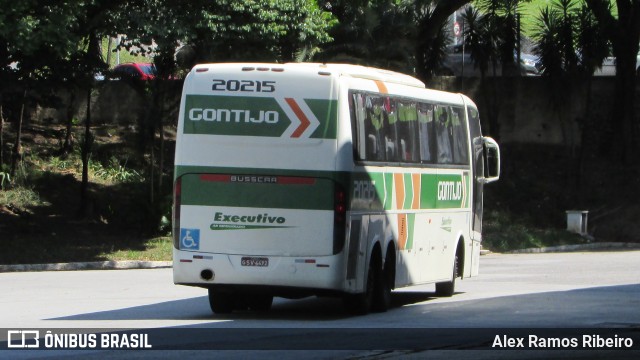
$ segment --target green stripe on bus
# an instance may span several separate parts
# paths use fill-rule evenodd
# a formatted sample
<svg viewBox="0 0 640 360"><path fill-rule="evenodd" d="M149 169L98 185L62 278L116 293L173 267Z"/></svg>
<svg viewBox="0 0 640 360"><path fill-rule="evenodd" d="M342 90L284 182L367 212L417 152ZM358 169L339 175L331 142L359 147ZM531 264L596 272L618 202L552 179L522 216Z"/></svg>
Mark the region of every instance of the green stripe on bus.
<svg viewBox="0 0 640 360"><path fill-rule="evenodd" d="M333 139L337 139L337 100L311 99L305 99L305 102L309 107L319 121L321 123L311 136L311 138Z"/></svg>
<svg viewBox="0 0 640 360"><path fill-rule="evenodd" d="M405 173L403 177L404 180L405 196L404 200L403 209L412 209L413 197L413 193L414 193L412 177L411 173Z"/></svg>
<svg viewBox="0 0 640 360"><path fill-rule="evenodd" d="M204 179L198 174L182 176L182 185L181 200L183 205L215 206L238 207L265 208L322 210L333 210L333 195L334 189L332 181L327 179L315 179L313 184L242 183L236 182L212 181Z"/></svg>
<svg viewBox="0 0 640 360"><path fill-rule="evenodd" d="M291 125L300 124L300 119L291 119L275 98L261 97L231 96L197 95L187 95L185 102L183 133L188 134L249 136L272 137L281 137ZM319 123L318 127L310 136L311 138L336 139L337 127L337 101L324 99L303 99Z"/></svg>
<svg viewBox="0 0 640 360"><path fill-rule="evenodd" d="M420 203L422 209L434 209L438 206L436 202L437 198L436 194L438 180L436 174L421 174L421 186Z"/></svg>
<svg viewBox="0 0 640 360"><path fill-rule="evenodd" d="M394 196L393 187L393 173L385 173L384 176L385 182L384 180L385 192L385 203L384 201L385 206L384 210L391 210L395 208L395 204L393 204L393 194Z"/></svg>
<svg viewBox="0 0 640 360"><path fill-rule="evenodd" d="M409 214L408 215L408 235L407 242L405 248L406 249L412 249L413 247L413 242L415 226L415 213L411 213Z"/></svg>

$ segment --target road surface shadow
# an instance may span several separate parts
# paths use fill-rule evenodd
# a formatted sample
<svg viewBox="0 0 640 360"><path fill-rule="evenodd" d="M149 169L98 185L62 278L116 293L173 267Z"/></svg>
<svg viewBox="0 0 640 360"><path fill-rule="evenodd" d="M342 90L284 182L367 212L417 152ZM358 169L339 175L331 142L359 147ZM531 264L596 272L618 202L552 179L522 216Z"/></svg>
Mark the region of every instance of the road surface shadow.
<svg viewBox="0 0 640 360"><path fill-rule="evenodd" d="M267 312L256 312L247 310L234 312L230 314L213 314L210 309L207 296L198 297L153 304L120 309L53 318L46 320L95 321L128 320L261 320L303 320L328 321L354 317L344 309L341 298L311 297L294 300L275 298L271 310ZM402 292L392 292L390 311L409 305L427 302L436 298L433 292Z"/></svg>
<svg viewBox="0 0 640 360"><path fill-rule="evenodd" d="M308 298L297 300L288 300L276 298L271 311L262 313L258 312L240 311L224 315L212 314L206 296L147 305L54 318L48 320L86 321L89 327L93 321L109 320L198 320L199 322L188 327L225 327L262 326L261 321L277 321L265 323L270 327L298 325L307 326L363 326L363 322L372 327L431 327L454 328L483 327L487 328L532 327L627 327L640 328L640 312L634 310L640 306L640 284L634 284L505 296L488 298L456 300L456 296L437 302L433 292L393 292L393 306L387 313L372 313L364 317L352 316L344 310L340 299L330 298Z"/></svg>

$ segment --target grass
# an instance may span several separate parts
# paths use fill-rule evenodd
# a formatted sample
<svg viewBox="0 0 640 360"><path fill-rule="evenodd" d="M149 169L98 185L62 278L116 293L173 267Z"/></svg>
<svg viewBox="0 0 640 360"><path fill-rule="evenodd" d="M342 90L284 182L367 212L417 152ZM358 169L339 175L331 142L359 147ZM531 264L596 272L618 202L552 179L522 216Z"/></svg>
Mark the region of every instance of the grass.
<svg viewBox="0 0 640 360"><path fill-rule="evenodd" d="M560 228L550 227L536 227L528 224L520 218L514 217L511 213L499 210L492 210L485 213L483 228L483 248L498 252L504 252L521 249L549 247L563 245L583 244L591 241L589 239L578 234L572 233Z"/></svg>
<svg viewBox="0 0 640 360"><path fill-rule="evenodd" d="M537 22L542 9L553 6L553 4L558 2L558 0L532 0L528 2L520 2L521 24L523 34L531 38L535 31L537 26ZM617 7L616 2L612 0L613 12L614 16L617 17ZM581 0L574 0L576 7L580 7L584 2Z"/></svg>
<svg viewBox="0 0 640 360"><path fill-rule="evenodd" d="M81 160L78 146L69 154L63 156L51 155L57 153L48 140L34 141L31 132L42 134L41 128L35 127L23 129L25 154L14 177L6 178L0 191L0 246L4 249L0 253L0 264L15 264L126 260L169 261L172 255L172 243L166 218L170 218L170 191L171 181L167 180L152 204L149 198L150 184L146 177L146 164L131 148L128 141L113 132L97 129L93 155L89 163L88 208L84 215L80 216ZM9 171L3 167L3 173Z"/></svg>
<svg viewBox="0 0 640 360"><path fill-rule="evenodd" d="M170 261L172 257L172 242L169 236L151 238L144 240L132 239L127 240L89 236L82 238L64 238L55 233L51 233L47 236L30 237L9 239L2 240L4 245L10 247L0 257L0 264L31 264L104 261L138 260L145 261Z"/></svg>
<svg viewBox="0 0 640 360"><path fill-rule="evenodd" d="M165 236L163 237L158 237L147 240L142 244L144 248L143 250L137 250L129 249L125 250L109 251L103 253L100 256L108 260L120 261L121 260L132 260L155 261L170 261L172 258L172 250L173 246L171 236Z"/></svg>
<svg viewBox="0 0 640 360"><path fill-rule="evenodd" d="M139 55L132 54L125 49L121 49L118 54L114 50L116 45L116 41L114 38L111 45L111 53L109 57L109 68L114 68L117 64L117 59L119 55L119 63L138 62L143 62L145 63L153 61L150 57ZM104 38L102 41L102 55L105 60L107 59L107 53L109 48L108 44L110 39Z"/></svg>

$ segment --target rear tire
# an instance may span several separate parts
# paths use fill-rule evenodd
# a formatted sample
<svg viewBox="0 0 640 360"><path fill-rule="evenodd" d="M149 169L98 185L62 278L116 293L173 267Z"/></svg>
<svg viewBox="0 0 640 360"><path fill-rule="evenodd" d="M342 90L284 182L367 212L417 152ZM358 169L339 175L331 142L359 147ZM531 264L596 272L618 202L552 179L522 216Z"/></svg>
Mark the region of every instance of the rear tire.
<svg viewBox="0 0 640 360"><path fill-rule="evenodd" d="M391 307L391 291L394 285L395 279L395 265L390 253L388 251L387 256L385 261L384 268L379 271L376 280L374 291L374 295L373 310L379 312L385 312Z"/></svg>
<svg viewBox="0 0 640 360"><path fill-rule="evenodd" d="M348 312L357 315L365 315L371 312L374 301L377 273L374 258L372 258L368 269L365 289L365 293L355 294L348 294L344 296L343 303Z"/></svg>
<svg viewBox="0 0 640 360"><path fill-rule="evenodd" d="M455 289L455 282L458 275L458 256L456 255L454 259L453 269L452 280L448 282L436 283L436 296L441 297L450 297L454 295Z"/></svg>
<svg viewBox="0 0 640 360"><path fill-rule="evenodd" d="M208 297L211 310L216 314L226 314L230 313L234 310L237 300L235 294L230 292L217 292L212 289L208 289Z"/></svg>
<svg viewBox="0 0 640 360"><path fill-rule="evenodd" d="M266 312L270 310L273 302L273 295L255 294L253 295L247 295L246 301L250 310L260 312Z"/></svg>

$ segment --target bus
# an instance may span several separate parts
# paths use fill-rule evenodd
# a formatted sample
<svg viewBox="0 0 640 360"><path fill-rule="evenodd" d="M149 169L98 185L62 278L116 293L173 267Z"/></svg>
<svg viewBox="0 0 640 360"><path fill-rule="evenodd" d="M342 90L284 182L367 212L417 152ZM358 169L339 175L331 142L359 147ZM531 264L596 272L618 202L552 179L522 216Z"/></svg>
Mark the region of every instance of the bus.
<svg viewBox="0 0 640 360"><path fill-rule="evenodd" d="M467 96L427 89L422 81L400 73L355 65L300 63L275 64L253 63L227 63L196 65L185 79L181 100L175 154L173 229L173 283L206 288L213 313L227 313L237 310L269 311L274 296L294 299L312 296L337 296L343 298L347 310L359 314L389 309L393 289L421 284L434 284L437 296L453 296L456 278L478 276L482 232L483 186L500 178L500 153L498 143L482 135L477 107Z"/></svg>

